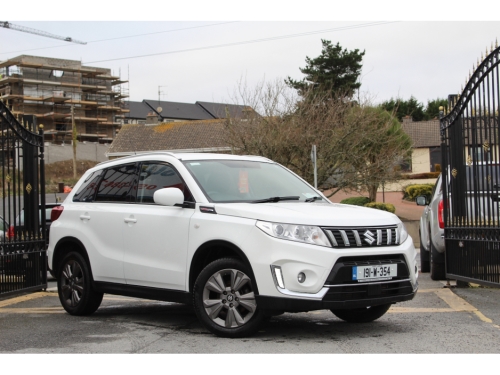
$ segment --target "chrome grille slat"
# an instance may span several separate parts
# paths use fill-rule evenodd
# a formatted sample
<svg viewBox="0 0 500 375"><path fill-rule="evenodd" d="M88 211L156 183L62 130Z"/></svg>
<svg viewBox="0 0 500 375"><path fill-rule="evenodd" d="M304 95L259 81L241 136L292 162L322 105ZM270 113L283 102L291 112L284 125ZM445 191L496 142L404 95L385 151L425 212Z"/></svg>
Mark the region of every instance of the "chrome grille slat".
<svg viewBox="0 0 500 375"><path fill-rule="evenodd" d="M333 247L339 248L360 247L393 246L399 245L399 234L396 226L386 226L382 227L358 227L354 228L342 227L326 227L322 228L327 235Z"/></svg>

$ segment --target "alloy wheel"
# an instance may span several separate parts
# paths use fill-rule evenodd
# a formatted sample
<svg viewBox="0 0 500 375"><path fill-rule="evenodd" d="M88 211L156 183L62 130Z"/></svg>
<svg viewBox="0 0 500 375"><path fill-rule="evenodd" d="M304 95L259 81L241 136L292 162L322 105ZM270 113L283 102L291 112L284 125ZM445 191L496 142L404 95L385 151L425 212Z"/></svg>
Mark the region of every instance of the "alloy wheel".
<svg viewBox="0 0 500 375"><path fill-rule="evenodd" d="M82 269L80 265L77 261L73 260L69 260L65 265L61 273L61 292L63 297L66 301L69 306L73 307L77 306L81 299L83 295L84 291L84 275Z"/></svg>
<svg viewBox="0 0 500 375"><path fill-rule="evenodd" d="M254 292L252 289L250 278L244 273L236 269L224 269L215 273L209 278L204 287L202 296L204 309L210 319L218 325L227 328L235 328L243 326L251 319L255 312L257 307Z"/></svg>

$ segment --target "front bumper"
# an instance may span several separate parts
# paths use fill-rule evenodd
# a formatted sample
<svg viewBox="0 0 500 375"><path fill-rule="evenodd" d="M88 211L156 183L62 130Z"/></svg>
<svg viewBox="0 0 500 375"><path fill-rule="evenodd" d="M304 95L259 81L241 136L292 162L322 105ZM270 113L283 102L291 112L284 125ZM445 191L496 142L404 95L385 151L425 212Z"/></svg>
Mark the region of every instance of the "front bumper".
<svg viewBox="0 0 500 375"><path fill-rule="evenodd" d="M314 300L298 299L264 296L256 296L257 305L264 310L276 310L286 312L302 312L329 309L349 309L365 307L407 301L413 299L416 294L416 289L408 294L393 296L374 296L369 298L357 300L333 301L329 301L326 296L321 300Z"/></svg>

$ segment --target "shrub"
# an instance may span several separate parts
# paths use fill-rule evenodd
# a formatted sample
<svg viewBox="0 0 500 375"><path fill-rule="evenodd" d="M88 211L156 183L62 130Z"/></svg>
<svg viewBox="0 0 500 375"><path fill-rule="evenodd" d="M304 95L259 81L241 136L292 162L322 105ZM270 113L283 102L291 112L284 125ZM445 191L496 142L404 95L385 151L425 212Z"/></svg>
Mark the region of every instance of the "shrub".
<svg viewBox="0 0 500 375"><path fill-rule="evenodd" d="M439 164L435 164L435 171L439 173L441 173L441 165Z"/></svg>
<svg viewBox="0 0 500 375"><path fill-rule="evenodd" d="M364 207L372 208L390 212L394 214L396 210L394 205L389 203L373 202L371 202L366 204L365 203Z"/></svg>
<svg viewBox="0 0 500 375"><path fill-rule="evenodd" d="M363 206L371 201L370 200L368 197L364 197L360 196L358 197L353 197L347 198L341 201L340 203L345 204L355 205L359 206Z"/></svg>
<svg viewBox="0 0 500 375"><path fill-rule="evenodd" d="M414 185L410 185L406 186L403 190L403 199L405 200L414 202L416 198L416 197L421 195L426 196L429 201L432 195L432 190L434 186L434 184L416 184Z"/></svg>

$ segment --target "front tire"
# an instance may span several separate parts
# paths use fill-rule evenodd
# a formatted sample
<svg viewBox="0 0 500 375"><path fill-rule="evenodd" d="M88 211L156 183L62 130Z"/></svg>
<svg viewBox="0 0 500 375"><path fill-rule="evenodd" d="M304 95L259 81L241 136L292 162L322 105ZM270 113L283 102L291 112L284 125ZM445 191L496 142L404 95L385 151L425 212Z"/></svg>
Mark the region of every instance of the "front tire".
<svg viewBox="0 0 500 375"><path fill-rule="evenodd" d="M375 306L351 309L335 310L330 311L339 318L347 322L354 323L366 323L371 322L381 317L388 311L392 304L384 304Z"/></svg>
<svg viewBox="0 0 500 375"><path fill-rule="evenodd" d="M199 275L194 286L193 296L194 308L197 316L207 329L218 336L232 338L236 338L248 336L256 332L264 319L263 311L258 309L255 297L255 282L252 278L251 270L240 260L229 258L224 258L215 261L206 266Z"/></svg>
<svg viewBox="0 0 500 375"><path fill-rule="evenodd" d="M101 304L103 297L103 293L98 293L92 288L90 267L82 255L77 252L70 252L64 258L60 269L57 276L57 281L59 298L63 307L69 314L78 316L85 315L89 315L95 312Z"/></svg>

